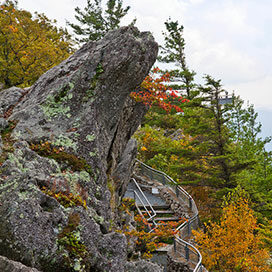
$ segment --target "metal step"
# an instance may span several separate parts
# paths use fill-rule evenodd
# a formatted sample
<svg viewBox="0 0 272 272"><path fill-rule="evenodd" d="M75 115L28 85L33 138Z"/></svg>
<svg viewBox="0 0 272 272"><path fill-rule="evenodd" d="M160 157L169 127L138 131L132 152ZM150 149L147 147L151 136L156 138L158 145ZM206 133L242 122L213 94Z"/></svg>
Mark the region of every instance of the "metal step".
<svg viewBox="0 0 272 272"><path fill-rule="evenodd" d="M182 219L175 217L174 217L157 217L153 219L156 221L178 221Z"/></svg>
<svg viewBox="0 0 272 272"><path fill-rule="evenodd" d="M158 210L166 210L170 209L170 206L168 205L152 205L153 209L157 211ZM143 205L139 205L137 206L141 209L144 209L144 206ZM148 206L145 207L149 210L150 210L150 207Z"/></svg>
<svg viewBox="0 0 272 272"><path fill-rule="evenodd" d="M163 214L173 214L175 213L171 210L155 210L155 211L158 215Z"/></svg>

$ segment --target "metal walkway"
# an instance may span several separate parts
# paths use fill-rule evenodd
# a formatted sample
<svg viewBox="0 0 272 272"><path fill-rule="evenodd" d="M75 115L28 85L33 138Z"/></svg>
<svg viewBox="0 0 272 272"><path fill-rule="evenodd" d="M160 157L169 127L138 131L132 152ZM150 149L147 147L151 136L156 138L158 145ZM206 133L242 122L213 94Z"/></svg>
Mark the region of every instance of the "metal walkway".
<svg viewBox="0 0 272 272"><path fill-rule="evenodd" d="M128 184L127 190L124 196L124 197L129 198L131 198L135 199L137 205L141 205L143 201L144 205L148 205L147 201L144 199L143 198L141 203L140 199L136 196L134 196L134 191L138 193L138 195L140 195L142 194L133 181L129 181L131 182ZM166 204L165 200L164 200L158 196L151 193L143 189L143 191L146 197L152 206L162 206L166 205Z"/></svg>
<svg viewBox="0 0 272 272"><path fill-rule="evenodd" d="M189 220L180 225L177 229L177 234L174 239L174 253L181 259L182 259L190 265L193 272L199 272L206 271L202 264L202 257L199 251L191 244L183 239L191 237L191 230L198 227L198 210L193 199L185 190L166 174L151 167L137 160L136 160L140 167L142 175L158 182L172 191L181 202L192 211L192 216L190 216ZM129 183L127 193L126 191L125 197L135 198L136 206L142 216L141 207L145 210L149 216L148 221L153 221L153 227L150 231L157 227L156 220L156 209L153 207L167 207L166 202L162 198L147 191L143 192L138 183L133 178L133 182Z"/></svg>

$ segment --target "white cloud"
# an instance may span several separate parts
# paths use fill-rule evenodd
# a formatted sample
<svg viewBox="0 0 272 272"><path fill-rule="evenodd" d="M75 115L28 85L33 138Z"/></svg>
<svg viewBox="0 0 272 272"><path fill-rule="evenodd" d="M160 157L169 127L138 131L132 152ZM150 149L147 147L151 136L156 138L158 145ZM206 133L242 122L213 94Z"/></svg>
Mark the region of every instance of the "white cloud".
<svg viewBox="0 0 272 272"><path fill-rule="evenodd" d="M131 8L128 14L122 22L124 26L125 25L131 22L135 18L137 18L136 25L141 31L150 31L154 36L157 42L163 43L162 31L165 31L164 23L170 16L172 20L179 20L185 17L188 10L188 5L185 1L175 0L168 1L158 0L136 0L129 0L124 2L125 4L130 6Z"/></svg>
<svg viewBox="0 0 272 272"><path fill-rule="evenodd" d="M196 4L200 4L204 2L206 0L188 0L191 2L189 3Z"/></svg>
<svg viewBox="0 0 272 272"><path fill-rule="evenodd" d="M209 23L216 26L226 35L226 31L230 32L233 35L239 34L240 35L257 35L258 31L254 24L250 23L252 20L249 15L249 5L242 1L235 1L235 2L227 0L228 1L219 1L218 4L211 7L208 13L207 11L204 16Z"/></svg>
<svg viewBox="0 0 272 272"><path fill-rule="evenodd" d="M271 106L272 102L272 74L265 76L252 81L247 81L249 82L235 84L225 86L230 90L235 90L235 93L241 96L245 101L249 101L250 103L254 104L256 108L259 108L268 110L272 108Z"/></svg>
<svg viewBox="0 0 272 272"><path fill-rule="evenodd" d="M39 13L45 13L46 16L50 19L56 19L59 25L63 27L66 27L66 20L71 21L75 21L74 17L75 13L74 9L78 6L81 8L85 8L87 1L85 0L48 0L44 1L40 0L19 0L18 3L20 8L22 8L28 10L32 12L36 11Z"/></svg>
<svg viewBox="0 0 272 272"><path fill-rule="evenodd" d="M185 33L187 44L187 56L188 62L192 67L194 69L202 74L209 74L220 79L223 79L229 83L247 81L259 76L260 72L257 71L259 65L257 60L236 48L232 46L230 42L226 41L215 42L215 41L207 39L202 33L195 29L188 29Z"/></svg>

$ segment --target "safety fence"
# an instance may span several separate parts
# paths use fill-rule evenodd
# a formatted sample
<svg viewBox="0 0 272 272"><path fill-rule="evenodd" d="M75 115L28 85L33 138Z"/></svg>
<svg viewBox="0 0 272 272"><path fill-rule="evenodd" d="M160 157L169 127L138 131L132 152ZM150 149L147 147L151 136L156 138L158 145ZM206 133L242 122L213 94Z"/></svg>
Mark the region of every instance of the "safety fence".
<svg viewBox="0 0 272 272"><path fill-rule="evenodd" d="M168 175L161 171L154 169L151 167L138 160L135 160L139 163L141 174L148 177L152 180L158 181L166 187L173 191L179 200L186 206L187 206L192 213L191 217L177 228L177 234L174 239L174 251L187 261L194 266L193 272L203 272L202 257L198 249L188 242L183 239L191 236L192 229L196 229L199 224L198 210L196 205L192 197L179 185L170 177Z"/></svg>
<svg viewBox="0 0 272 272"><path fill-rule="evenodd" d="M129 192L130 190L133 194L133 198L135 201L135 205L139 214L144 218L151 224L148 224L149 230L149 232L152 232L157 226L157 224L154 218L156 216L156 212L151 204L143 192L137 181L133 178L131 179L137 189L138 190L128 189ZM137 199L141 204L142 206L145 211L145 214L143 214L137 203ZM147 215L147 219L146 217L145 215Z"/></svg>

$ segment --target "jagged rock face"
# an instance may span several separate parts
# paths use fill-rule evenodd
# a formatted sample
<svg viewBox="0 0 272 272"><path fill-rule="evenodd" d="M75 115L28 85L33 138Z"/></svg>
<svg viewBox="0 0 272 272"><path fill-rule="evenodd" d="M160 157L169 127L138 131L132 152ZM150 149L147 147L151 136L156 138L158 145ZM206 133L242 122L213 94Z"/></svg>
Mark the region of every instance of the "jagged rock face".
<svg viewBox="0 0 272 272"><path fill-rule="evenodd" d="M30 268L23 265L21 263L10 260L8 258L1 256L0 257L0 271L18 272L39 272L38 270L34 268Z"/></svg>
<svg viewBox="0 0 272 272"><path fill-rule="evenodd" d="M113 195L117 195L124 190L124 186L129 178L136 147L133 141L128 144L130 138L139 125L146 108L130 99L129 94L138 87L155 61L157 53L157 45L149 33L140 33L135 27L123 27L118 30L110 32L100 41L87 43L72 56L43 75L30 89L24 90L16 88L5 90L0 93L1 140L0 175L0 255L45 272L50 271L124 271L126 260L126 240L124 235L109 231L112 218L110 202Z"/></svg>

